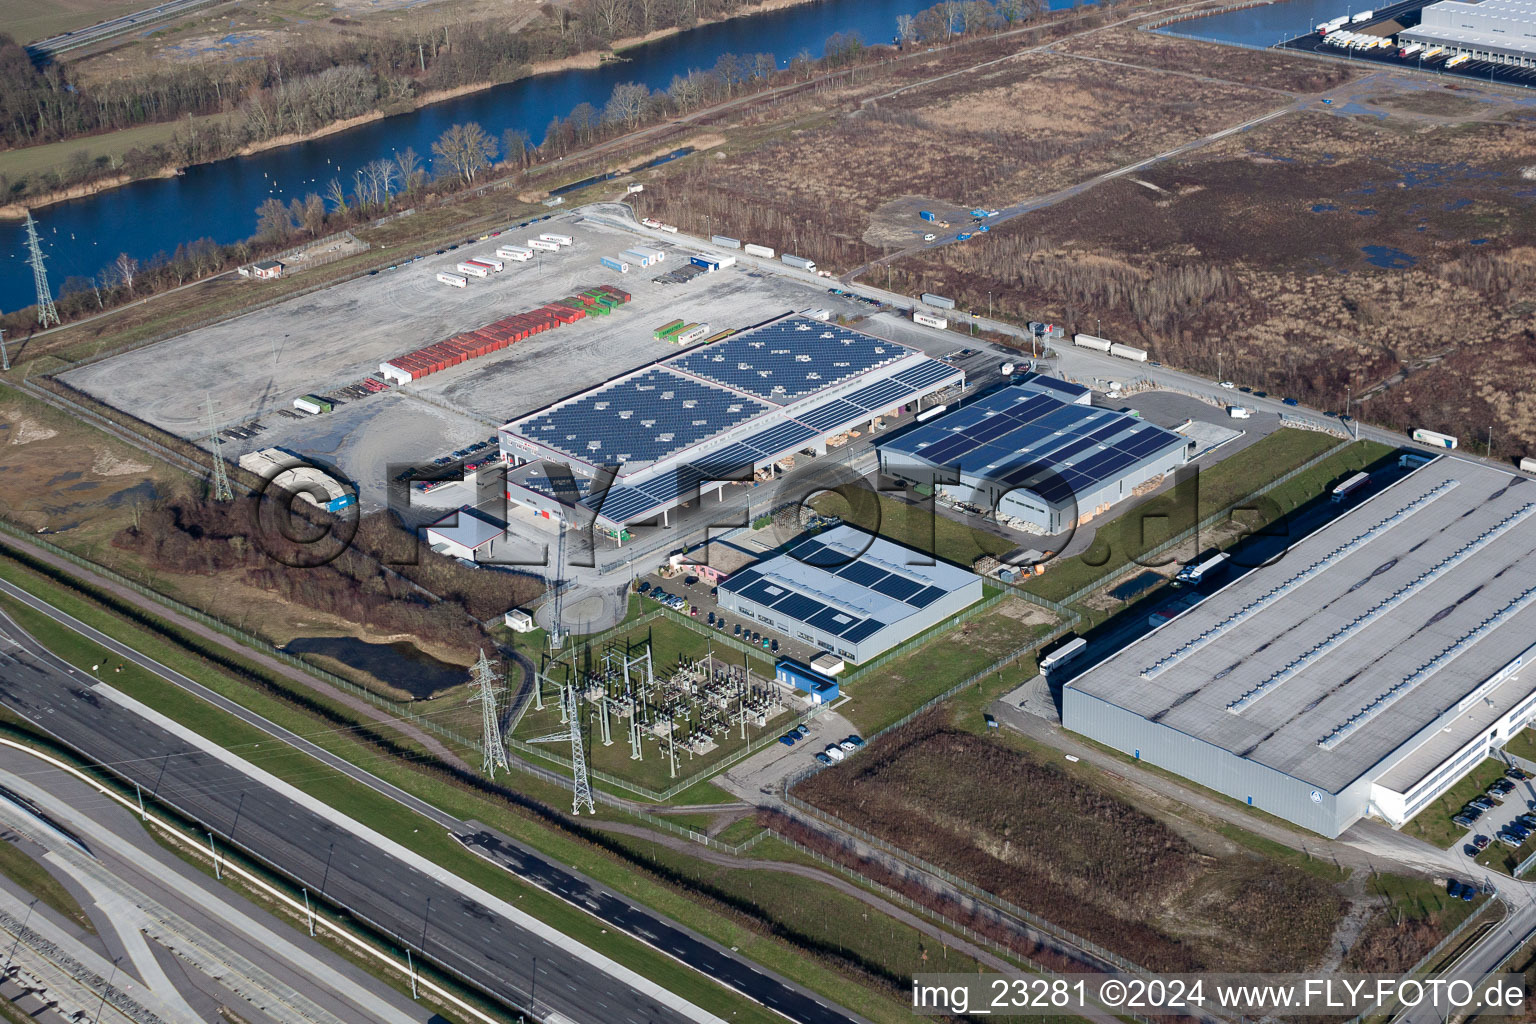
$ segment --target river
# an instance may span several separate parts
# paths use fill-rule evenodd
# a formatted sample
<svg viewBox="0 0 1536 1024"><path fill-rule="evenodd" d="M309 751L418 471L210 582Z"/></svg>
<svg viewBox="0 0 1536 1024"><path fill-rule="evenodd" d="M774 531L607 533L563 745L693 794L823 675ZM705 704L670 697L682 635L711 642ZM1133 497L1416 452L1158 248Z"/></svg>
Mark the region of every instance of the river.
<svg viewBox="0 0 1536 1024"><path fill-rule="evenodd" d="M56 296L66 277L94 275L123 251L143 260L205 235L225 244L249 237L255 231L255 207L268 198L288 199L322 191L333 176L350 188L353 173L360 165L409 147L430 159L432 142L450 125L476 120L499 139L504 129L519 128L540 140L553 117L563 117L584 100L602 108L616 84L633 81L664 89L676 73L711 67L723 53L773 53L782 67L803 48L820 57L826 38L837 32L857 32L868 43L890 42L895 32L895 18L931 7L935 0L825 0L706 25L625 51L631 61L539 75L448 100L305 143L191 167L180 177L146 180L41 209L35 214L44 242L49 278ZM0 310L15 310L36 301L31 272L26 264L22 223L0 221L0 251L5 254L0 280ZM1070 0L1051 0L1052 8L1070 7Z"/></svg>
<svg viewBox="0 0 1536 1024"><path fill-rule="evenodd" d="M1369 9L1370 0L1284 0L1280 2L1254 6L1175 23L1157 31L1165 34L1250 47L1267 47L1314 31L1315 26L1336 17Z"/></svg>

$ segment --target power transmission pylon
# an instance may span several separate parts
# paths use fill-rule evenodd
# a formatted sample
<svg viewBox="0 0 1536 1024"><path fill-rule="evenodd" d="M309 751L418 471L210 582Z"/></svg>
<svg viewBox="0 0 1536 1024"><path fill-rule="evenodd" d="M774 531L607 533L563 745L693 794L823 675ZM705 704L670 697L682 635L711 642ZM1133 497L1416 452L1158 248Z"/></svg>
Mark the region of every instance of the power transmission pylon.
<svg viewBox="0 0 1536 1024"><path fill-rule="evenodd" d="M479 704L482 714L483 771L494 780L496 769L510 770L505 747L501 733L497 695L498 683L496 673L482 648L478 659L472 669L470 704Z"/></svg>
<svg viewBox="0 0 1536 1024"><path fill-rule="evenodd" d="M528 742L537 743L569 742L573 772L573 814L579 815L584 805L589 814L595 814L595 807L587 769L576 688L574 684L567 684L561 691L561 709L566 728L560 732L536 738Z"/></svg>
<svg viewBox="0 0 1536 1024"><path fill-rule="evenodd" d="M565 634L562 628L564 575L565 568L566 540L565 526L563 520L558 525L557 563L554 581L554 593L552 603L552 616L549 634L548 633L551 651L560 651L564 645Z"/></svg>
<svg viewBox="0 0 1536 1024"><path fill-rule="evenodd" d="M51 324L57 325L61 322L54 303L48 283L44 263L45 257L42 251L34 220L29 209L26 219L28 262L33 271L37 297L37 310L38 322L41 327L46 328Z"/></svg>
<svg viewBox="0 0 1536 1024"><path fill-rule="evenodd" d="M4 340L5 329L0 328L0 371L10 371L10 366L8 356Z"/></svg>
<svg viewBox="0 0 1536 1024"><path fill-rule="evenodd" d="M221 442L217 433L213 410L213 405L210 393L207 397L207 409L209 440L212 450L212 481L213 501L233 501L233 494L227 475L225 464L220 451Z"/></svg>

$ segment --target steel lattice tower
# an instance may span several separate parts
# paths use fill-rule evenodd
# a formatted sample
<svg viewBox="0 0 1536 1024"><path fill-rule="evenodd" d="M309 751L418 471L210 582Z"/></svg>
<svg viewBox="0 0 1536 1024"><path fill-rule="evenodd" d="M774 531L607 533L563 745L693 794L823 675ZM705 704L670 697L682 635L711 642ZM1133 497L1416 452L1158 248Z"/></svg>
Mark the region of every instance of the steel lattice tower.
<svg viewBox="0 0 1536 1024"><path fill-rule="evenodd" d="M224 461L220 452L221 443L219 439L214 418L211 395L207 395L207 409L209 440L212 450L212 496L214 501L227 501L234 500Z"/></svg>
<svg viewBox="0 0 1536 1024"><path fill-rule="evenodd" d="M482 648L478 659L472 669L470 704L479 704L482 714L483 771L494 780L496 768L506 771L510 770L499 722L499 709L497 696L498 682L496 673Z"/></svg>
<svg viewBox="0 0 1536 1024"><path fill-rule="evenodd" d="M29 210L26 219L28 262L33 271L37 297L37 313L39 325L44 328L61 323L51 294L44 265L45 258L36 229L36 223Z"/></svg>
<svg viewBox="0 0 1536 1024"><path fill-rule="evenodd" d="M577 691L574 684L568 684L561 688L560 701L561 714L566 727L559 732L535 738L527 742L540 743L569 742L573 772L573 814L579 815L584 805L589 814L595 814L595 807L588 775L582 735Z"/></svg>

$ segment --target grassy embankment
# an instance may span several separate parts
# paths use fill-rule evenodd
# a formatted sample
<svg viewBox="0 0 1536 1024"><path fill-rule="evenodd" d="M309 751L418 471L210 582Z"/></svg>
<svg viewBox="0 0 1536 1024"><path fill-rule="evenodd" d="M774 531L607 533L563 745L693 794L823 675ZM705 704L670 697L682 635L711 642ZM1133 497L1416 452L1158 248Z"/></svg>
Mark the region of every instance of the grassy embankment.
<svg viewBox="0 0 1536 1024"><path fill-rule="evenodd" d="M751 924L752 912L720 903L717 895L697 901L650 866L638 872L634 861L612 857L573 834L556 830L504 802L495 802L436 776L415 771L341 730L316 733L314 719L203 664L162 639L122 622L10 565L0 562L0 576L44 592L60 607L285 726L313 735L316 742L458 816L482 820L570 865L779 971L875 1020L903 1020L906 1010L879 986L851 978L837 961L807 957L794 930L779 926L773 915L779 911L765 900L757 908L783 938L768 937ZM421 821L391 802L333 773L318 771L309 758L268 742L258 750L264 736L159 680L126 667L112 682L194 729L331 804L345 807L353 816L494 893L524 886L467 852L445 835L430 829L417 832ZM522 906L577 939L652 977L683 996L738 1020L757 1020L758 1007L740 1008L740 1001L648 949L597 928L591 918L540 891L524 890ZM79 663L95 655L94 646L38 615L19 608L18 617L44 641ZM565 791L517 776L516 788L553 804L568 798ZM804 936L811 949L836 936L830 921L821 936Z"/></svg>

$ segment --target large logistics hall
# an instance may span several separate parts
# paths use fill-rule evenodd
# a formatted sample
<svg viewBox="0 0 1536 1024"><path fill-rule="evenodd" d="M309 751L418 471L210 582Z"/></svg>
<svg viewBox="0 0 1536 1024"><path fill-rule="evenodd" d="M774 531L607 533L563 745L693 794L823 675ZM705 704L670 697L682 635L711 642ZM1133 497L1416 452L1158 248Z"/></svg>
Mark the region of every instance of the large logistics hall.
<svg viewBox="0 0 1536 1024"><path fill-rule="evenodd" d="M818 647L852 663L862 663L940 623L983 597L982 578L967 570L928 558L917 552L844 524L804 540L788 551L734 572L718 586L721 608Z"/></svg>
<svg viewBox="0 0 1536 1024"><path fill-rule="evenodd" d="M913 484L928 485L955 500L995 511L1002 522L1049 534L1059 533L1133 495L1137 489L1186 463L1193 444L1187 438L1123 412L1091 407L1088 388L1038 375L1028 381L1008 387L916 427L879 445L881 472Z"/></svg>
<svg viewBox="0 0 1536 1024"><path fill-rule="evenodd" d="M1066 682L1061 696L1065 727L1331 838L1370 814L1400 826L1489 756L1536 715L1536 671L1520 671L1536 652L1536 481L1444 455L1389 486L1299 543L1274 564L1255 569L1168 623Z"/></svg>
<svg viewBox="0 0 1536 1024"><path fill-rule="evenodd" d="M568 465L577 481L563 492L582 491L581 503L604 529L618 531L633 523L653 520L729 481L750 482L755 473L800 450L826 454L828 438L862 426L964 382L963 371L905 346L833 324L791 314L643 367L501 427L501 451L513 467L536 461ZM537 508L535 494L554 497L545 472L508 492L508 500ZM617 467L617 476L604 493L586 486L606 467Z"/></svg>
<svg viewBox="0 0 1536 1024"><path fill-rule="evenodd" d="M1426 47L1441 47L1452 56L1465 55L1472 59L1524 67L1536 66L1536 0L1483 0L1474 4L1463 0L1440 0L1422 8L1420 25L1399 32L1396 37L1400 45L1422 44Z"/></svg>

